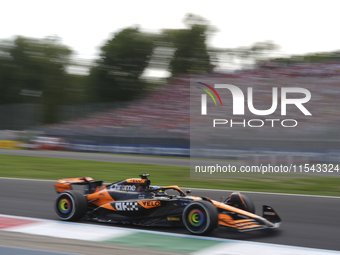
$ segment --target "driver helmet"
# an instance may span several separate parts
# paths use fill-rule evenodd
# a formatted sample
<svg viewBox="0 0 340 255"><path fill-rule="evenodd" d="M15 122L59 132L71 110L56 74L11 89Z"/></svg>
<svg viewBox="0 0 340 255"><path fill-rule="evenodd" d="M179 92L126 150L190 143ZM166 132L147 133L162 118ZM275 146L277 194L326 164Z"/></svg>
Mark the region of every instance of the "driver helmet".
<svg viewBox="0 0 340 255"><path fill-rule="evenodd" d="M159 189L161 190L154 190L153 193L157 196L159 196L166 195L166 194L165 190ZM154 189L158 189L162 187L156 186L151 187Z"/></svg>

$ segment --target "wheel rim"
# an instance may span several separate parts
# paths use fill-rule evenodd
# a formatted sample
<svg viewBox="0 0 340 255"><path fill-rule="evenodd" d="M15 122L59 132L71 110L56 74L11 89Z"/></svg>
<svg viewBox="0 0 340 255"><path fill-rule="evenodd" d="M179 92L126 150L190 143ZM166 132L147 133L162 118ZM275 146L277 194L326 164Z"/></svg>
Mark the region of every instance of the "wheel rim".
<svg viewBox="0 0 340 255"><path fill-rule="evenodd" d="M201 227L205 221L206 220L205 217L204 213L201 210L197 209L193 209L195 210L191 210L188 215L188 220L190 224L194 227Z"/></svg>
<svg viewBox="0 0 340 255"><path fill-rule="evenodd" d="M71 218L73 216L75 207L74 206L74 201L72 197L68 194L67 193L65 194L61 194L56 200L55 206L56 212L60 219L67 220Z"/></svg>
<svg viewBox="0 0 340 255"><path fill-rule="evenodd" d="M71 202L70 200L66 198L63 198L59 200L58 207L60 213L64 214L68 214L71 210L72 207Z"/></svg>
<svg viewBox="0 0 340 255"><path fill-rule="evenodd" d="M195 234L200 234L205 232L209 226L210 222L207 212L207 211L204 206L203 206L199 204L195 204L197 205L191 205L188 209L187 207L184 213L184 220L183 222L187 229L191 232Z"/></svg>

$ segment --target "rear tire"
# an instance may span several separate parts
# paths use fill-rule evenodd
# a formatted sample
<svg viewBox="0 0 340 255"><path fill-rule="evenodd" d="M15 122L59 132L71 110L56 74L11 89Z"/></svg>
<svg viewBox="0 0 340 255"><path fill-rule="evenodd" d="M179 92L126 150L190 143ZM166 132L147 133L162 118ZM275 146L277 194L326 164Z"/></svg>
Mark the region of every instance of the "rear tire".
<svg viewBox="0 0 340 255"><path fill-rule="evenodd" d="M183 222L188 231L189 231L193 234L200 235L208 234L209 233L216 228L218 221L218 213L217 209L211 202L205 201L197 201L190 204L184 209L182 217Z"/></svg>
<svg viewBox="0 0 340 255"><path fill-rule="evenodd" d="M87 210L87 201L83 194L81 192L74 190L69 190L58 194L55 201L54 206L55 211L59 219L66 221L77 221L79 220L86 214Z"/></svg>

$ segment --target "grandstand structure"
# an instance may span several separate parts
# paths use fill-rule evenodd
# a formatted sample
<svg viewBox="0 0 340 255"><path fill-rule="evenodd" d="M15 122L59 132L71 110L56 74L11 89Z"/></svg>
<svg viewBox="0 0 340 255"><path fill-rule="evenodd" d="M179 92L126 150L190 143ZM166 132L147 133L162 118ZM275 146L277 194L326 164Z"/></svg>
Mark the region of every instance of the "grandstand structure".
<svg viewBox="0 0 340 255"><path fill-rule="evenodd" d="M62 130L70 132L86 132L111 135L118 135L129 134L149 136L189 137L190 129L190 104L189 100L190 94L190 79L198 79L208 84L225 83L237 85L246 93L246 87L253 87L254 93L254 106L260 109L267 109L271 107L272 87L300 87L308 89L313 96L308 104L308 110L312 113L312 117L303 115L297 108L292 106L289 110L290 117L298 120L298 127L287 131L292 139L301 138L339 139L340 135L338 127L340 123L339 105L340 87L340 63L329 62L327 63L307 63L287 65L283 64L268 68L260 68L225 74L221 73L216 73L200 75L188 75L172 78L169 83L153 90L144 98L133 101L122 108L114 109L101 112L83 118L52 126L56 130ZM279 128L268 128L270 127L251 131L255 133L258 137L271 139L275 138ZM230 132L231 137L239 134L243 137L249 135L249 130L243 129L238 129ZM277 111L270 117L282 119L279 106ZM233 102L230 94L226 93L224 97L226 102ZM225 118L231 118L231 103L229 103L230 110L226 111ZM254 117L250 112L246 112L245 119Z"/></svg>
<svg viewBox="0 0 340 255"><path fill-rule="evenodd" d="M121 106L94 113L88 116L63 122L52 126L44 127L46 135L61 136L74 143L95 144L99 146L109 144L116 146L113 151L120 152L125 145L124 151L134 152L139 150L143 153L149 150L160 151L150 147L146 149L136 148L143 146L163 146L163 151L168 150L169 146L173 148L181 148L180 154L187 156L190 145L190 129L200 121L190 116L190 107L192 100L200 101L199 97L190 100L190 81L195 80L211 85L218 84L230 84L237 85L246 96L248 86L253 88L254 107L261 110L270 109L272 102L272 87L277 87L279 91L283 87L301 87L307 89L311 92L311 99L306 106L313 116L305 116L294 104L287 107L288 116L281 116L279 97L277 110L269 117L281 120L285 118L298 120L298 126L294 128L287 128L266 126L262 128L222 128L209 135L208 147L212 144L218 147L210 151L224 158L243 160L251 162L279 162L312 161L316 159L320 161L335 162L340 155L339 145L340 139L340 115L339 111L340 81L340 62L325 62L321 63L306 63L263 65L251 70L243 70L230 73L216 73L185 75L174 77L166 84L150 91L145 97L132 101ZM223 91L219 90L224 106L214 108L212 101L208 103L208 110L220 117L222 112L226 119L235 118L232 114L232 96L228 90ZM247 121L255 117L245 106L245 115L241 117ZM264 119L268 116L255 116L256 119ZM201 136L207 135L202 131ZM302 95L292 95L298 97Z"/></svg>

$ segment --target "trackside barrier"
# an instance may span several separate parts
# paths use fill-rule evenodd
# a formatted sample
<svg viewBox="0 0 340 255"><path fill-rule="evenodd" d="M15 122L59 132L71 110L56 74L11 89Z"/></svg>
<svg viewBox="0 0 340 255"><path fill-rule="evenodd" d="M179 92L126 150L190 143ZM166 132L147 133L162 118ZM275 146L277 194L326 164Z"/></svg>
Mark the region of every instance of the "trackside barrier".
<svg viewBox="0 0 340 255"><path fill-rule="evenodd" d="M0 140L0 149L16 149L20 148L20 144L22 144L22 142L12 141L4 140Z"/></svg>
<svg viewBox="0 0 340 255"><path fill-rule="evenodd" d="M190 151L189 147L182 147L160 146L154 146L132 145L115 145L93 144L79 144L74 143L69 145L68 149L72 151L96 152L111 153L134 154L150 155L173 156L177 156L190 157Z"/></svg>
<svg viewBox="0 0 340 255"><path fill-rule="evenodd" d="M236 160L244 162L245 164L256 165L264 163L269 163L273 165L280 164L307 163L311 163L315 162L320 163L331 163L336 164L340 163L340 150L312 150L314 151L288 149L286 150L275 150L268 148L247 148L237 149L223 148L219 149L211 148L191 148L190 152L190 146L177 146L153 145L131 144L127 145L123 144L107 144L85 143L69 143L67 147L68 151L91 152L111 153L124 154L155 155L156 156L173 156L186 157L199 158ZM0 148L7 148L12 149L20 147L24 147L19 142L11 141L0 141Z"/></svg>

